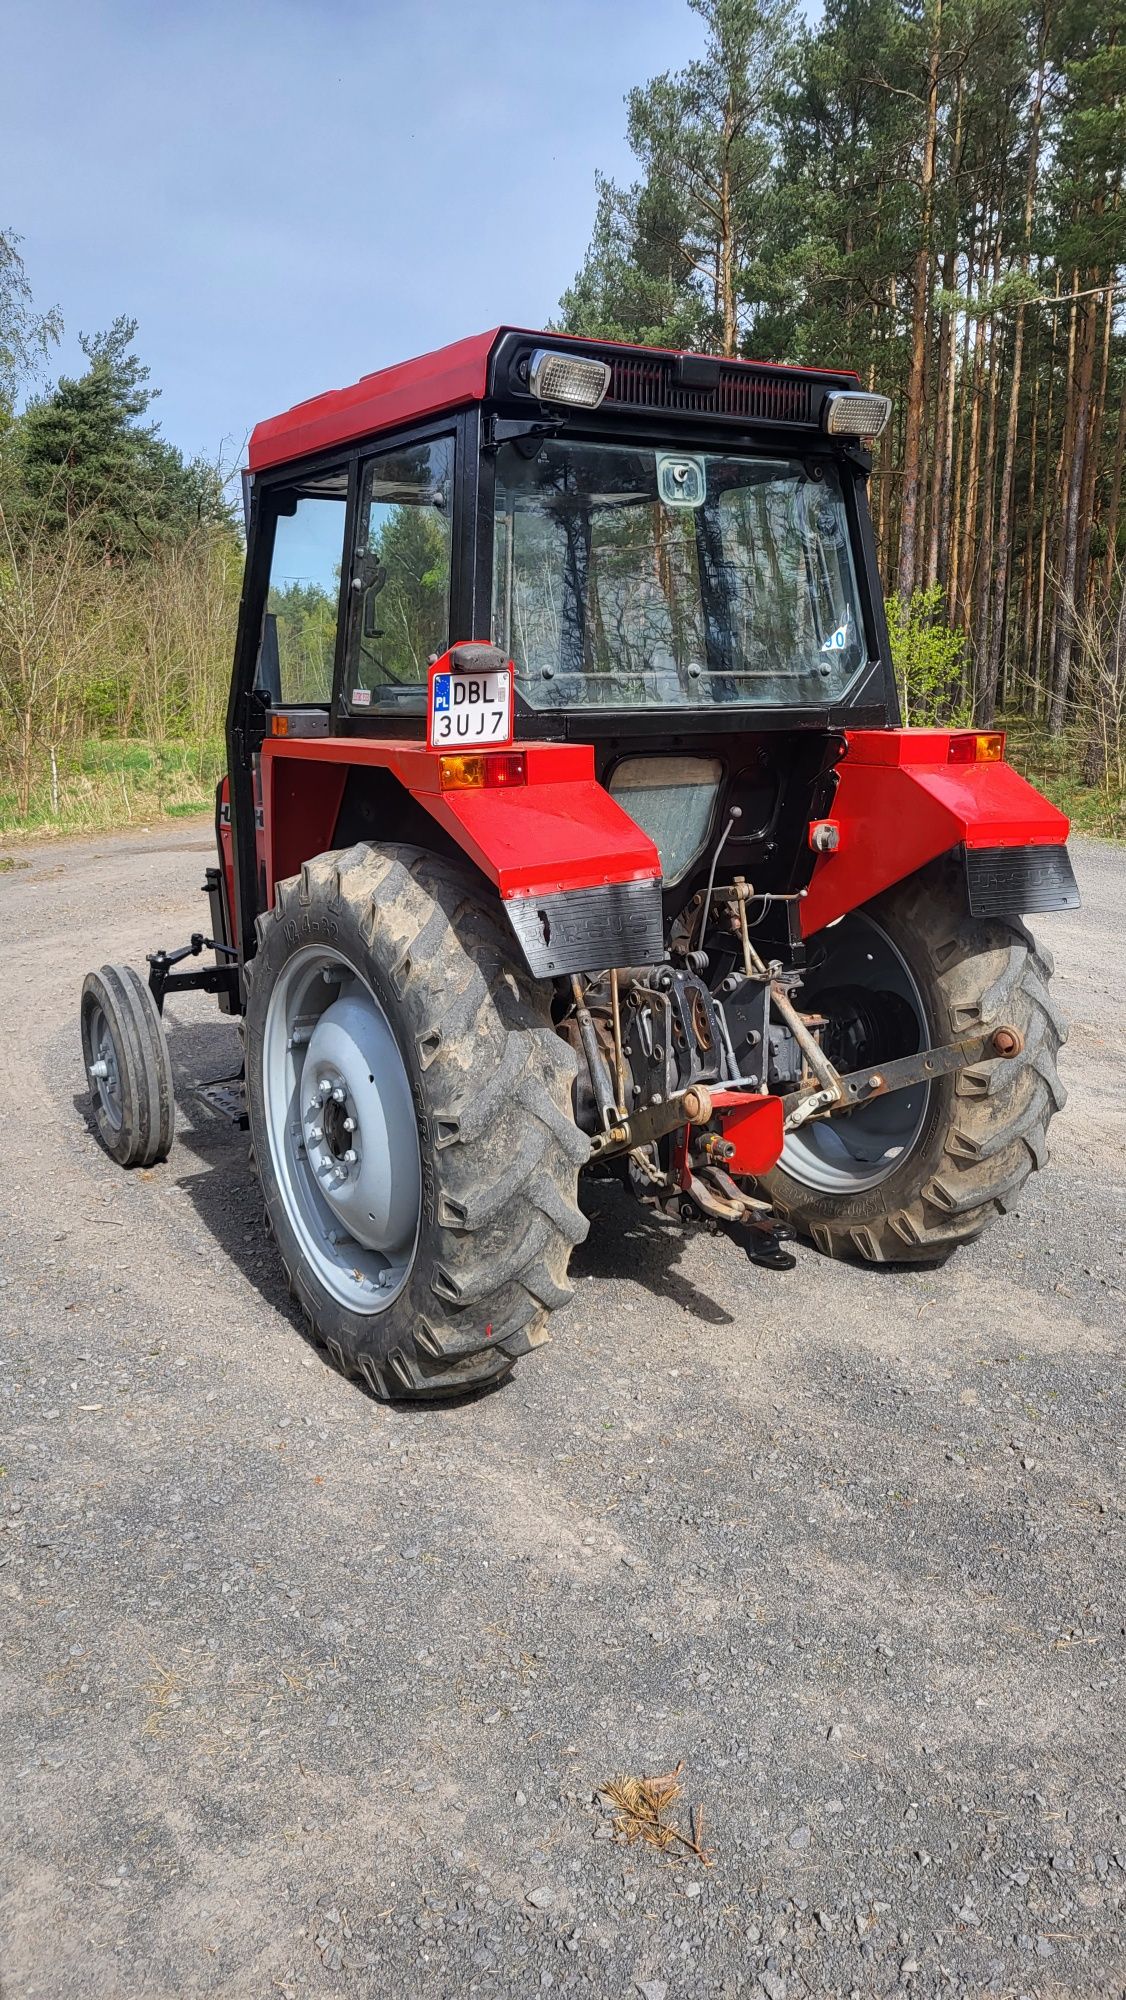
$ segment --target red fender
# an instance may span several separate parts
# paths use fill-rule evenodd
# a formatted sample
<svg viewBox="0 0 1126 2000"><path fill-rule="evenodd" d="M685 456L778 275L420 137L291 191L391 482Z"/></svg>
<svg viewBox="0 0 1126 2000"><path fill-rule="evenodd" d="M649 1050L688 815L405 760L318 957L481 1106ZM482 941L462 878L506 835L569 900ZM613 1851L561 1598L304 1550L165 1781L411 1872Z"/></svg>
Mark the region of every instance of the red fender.
<svg viewBox="0 0 1126 2000"><path fill-rule="evenodd" d="M972 850L1063 845L1069 834L1069 819L1005 762L950 762L951 740L967 732L920 729L849 731L831 816L840 837L835 851L819 854L806 896L800 905L802 934L807 937L961 844Z"/></svg>
<svg viewBox="0 0 1126 2000"><path fill-rule="evenodd" d="M503 901L660 879L660 858L652 841L595 779L593 746L527 742L514 746L524 761L524 783L502 789L441 789L440 754L414 742L369 738L269 736L262 745L262 794L267 864L267 891L271 902L276 881L296 872L304 860L329 846L349 768L369 766L389 770L495 884Z"/></svg>

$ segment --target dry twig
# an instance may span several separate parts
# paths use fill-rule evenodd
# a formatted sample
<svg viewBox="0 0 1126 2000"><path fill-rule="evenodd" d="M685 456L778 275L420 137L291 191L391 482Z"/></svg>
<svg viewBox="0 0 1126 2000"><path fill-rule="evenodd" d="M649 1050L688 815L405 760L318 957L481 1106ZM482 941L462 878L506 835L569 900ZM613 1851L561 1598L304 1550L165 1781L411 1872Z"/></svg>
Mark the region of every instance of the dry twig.
<svg viewBox="0 0 1126 2000"><path fill-rule="evenodd" d="M708 1867L713 1866L713 1855L702 1845L703 1815L700 1807L689 1808L691 1833L685 1835L668 1816L670 1809L683 1793L679 1779L684 1765L679 1763L672 1772L658 1776L638 1777L620 1774L600 1787L602 1795L612 1807L615 1833L629 1845L639 1840L666 1854L678 1843Z"/></svg>

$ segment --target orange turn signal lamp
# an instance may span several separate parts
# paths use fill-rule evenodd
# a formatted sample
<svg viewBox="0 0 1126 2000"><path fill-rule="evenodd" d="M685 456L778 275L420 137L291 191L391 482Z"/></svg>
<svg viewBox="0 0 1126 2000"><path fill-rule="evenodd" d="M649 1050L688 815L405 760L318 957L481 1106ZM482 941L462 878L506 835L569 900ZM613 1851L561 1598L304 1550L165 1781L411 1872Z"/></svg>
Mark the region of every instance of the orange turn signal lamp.
<svg viewBox="0 0 1126 2000"><path fill-rule="evenodd" d="M439 784L443 791L459 789L499 789L525 785L526 781L525 755L518 752L502 752L492 754L468 753L439 755Z"/></svg>
<svg viewBox="0 0 1126 2000"><path fill-rule="evenodd" d="M948 751L948 762L952 764L997 763L1003 761L1006 740L1004 732L967 732L951 735Z"/></svg>

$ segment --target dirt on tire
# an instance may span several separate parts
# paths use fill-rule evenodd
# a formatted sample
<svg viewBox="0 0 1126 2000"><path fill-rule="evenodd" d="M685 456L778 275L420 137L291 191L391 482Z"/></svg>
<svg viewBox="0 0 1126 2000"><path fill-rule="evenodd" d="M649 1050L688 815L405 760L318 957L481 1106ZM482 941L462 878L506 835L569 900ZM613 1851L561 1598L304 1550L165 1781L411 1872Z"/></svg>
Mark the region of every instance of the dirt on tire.
<svg viewBox="0 0 1126 2000"><path fill-rule="evenodd" d="M1067 1099L1058 1073L1058 1054L1068 1035L1063 1013L1049 986L1055 962L1020 920L974 919L966 910L964 885L958 860L945 857L887 892L869 906L871 914L906 958L920 989L933 1046L1003 1023L1016 1027L1024 1044L1017 1058L970 1067L931 1084L923 1130L900 1167L875 1189L845 1196L814 1192L780 1166L760 1182L776 1209L825 1255L882 1263L939 1263L1011 1207L1031 1173L1046 1164L1048 1124Z"/></svg>
<svg viewBox="0 0 1126 2000"><path fill-rule="evenodd" d="M542 1338L547 1314L571 1298L567 1274L570 1252L588 1233L577 1199L577 1177L589 1146L570 1113L575 1056L550 1023L550 990L527 976L496 901L467 867L412 848L358 846L305 863L300 875L279 885L274 909L258 921L258 952L249 965L245 1043L248 1109L255 1158L274 1241L310 1330L345 1375L359 1375L381 1399L447 1396L497 1384ZM350 1312L327 1292L302 1254L271 1157L262 1087L265 1019L272 986L289 959L323 938L368 981L393 1030L410 1081L422 1167L422 1210L416 1254L407 1282L385 1311Z"/></svg>

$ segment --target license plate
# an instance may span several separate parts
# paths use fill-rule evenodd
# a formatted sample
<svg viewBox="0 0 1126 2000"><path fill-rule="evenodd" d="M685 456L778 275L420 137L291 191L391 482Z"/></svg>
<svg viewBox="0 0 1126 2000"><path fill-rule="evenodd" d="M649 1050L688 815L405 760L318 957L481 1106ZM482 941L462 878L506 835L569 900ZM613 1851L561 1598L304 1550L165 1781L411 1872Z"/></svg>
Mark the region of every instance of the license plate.
<svg viewBox="0 0 1126 2000"><path fill-rule="evenodd" d="M511 735L511 673L508 669L481 674L439 672L431 676L429 725L430 741L435 747L480 747L507 742Z"/></svg>

